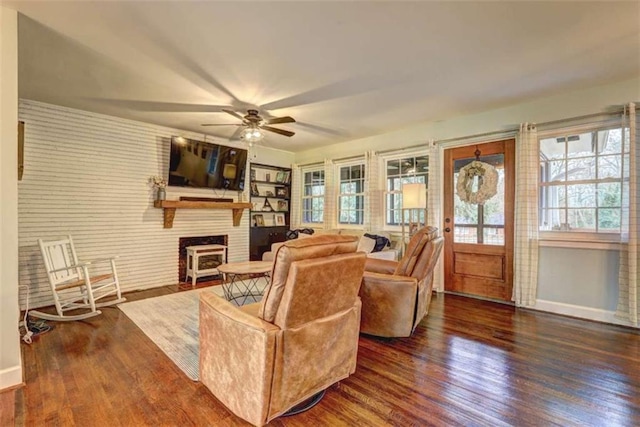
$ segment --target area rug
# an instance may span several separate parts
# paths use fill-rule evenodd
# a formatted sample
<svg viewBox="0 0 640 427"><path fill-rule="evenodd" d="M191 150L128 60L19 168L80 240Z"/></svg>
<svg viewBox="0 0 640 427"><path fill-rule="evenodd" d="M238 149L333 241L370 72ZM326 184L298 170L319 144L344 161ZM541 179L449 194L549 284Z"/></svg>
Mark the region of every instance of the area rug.
<svg viewBox="0 0 640 427"><path fill-rule="evenodd" d="M119 304L118 306L168 357L192 380L196 382L199 378L199 296L201 292L212 292L223 297L223 291L221 286L216 286L171 294L137 301Z"/></svg>

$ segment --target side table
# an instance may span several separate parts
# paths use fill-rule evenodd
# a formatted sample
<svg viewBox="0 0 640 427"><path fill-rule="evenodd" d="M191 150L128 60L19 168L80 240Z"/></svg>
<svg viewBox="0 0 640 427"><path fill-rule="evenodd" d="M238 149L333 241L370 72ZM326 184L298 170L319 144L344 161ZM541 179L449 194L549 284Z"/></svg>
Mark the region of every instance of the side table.
<svg viewBox="0 0 640 427"><path fill-rule="evenodd" d="M269 280L273 264L271 261L249 261L245 262L238 262L220 265L217 269L226 276L222 287L226 299L240 305L244 305L250 297L253 302L258 302L263 293L263 289L258 288L258 284L262 278Z"/></svg>

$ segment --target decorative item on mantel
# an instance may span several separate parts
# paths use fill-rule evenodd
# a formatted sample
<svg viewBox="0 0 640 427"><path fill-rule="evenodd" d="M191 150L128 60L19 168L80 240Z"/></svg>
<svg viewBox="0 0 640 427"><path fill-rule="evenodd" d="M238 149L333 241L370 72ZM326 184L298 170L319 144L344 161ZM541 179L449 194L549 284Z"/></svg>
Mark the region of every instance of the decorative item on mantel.
<svg viewBox="0 0 640 427"><path fill-rule="evenodd" d="M159 176L150 176L149 181L153 186L156 190L156 200L163 201L161 200L166 200L166 191L167 181L163 178Z"/></svg>

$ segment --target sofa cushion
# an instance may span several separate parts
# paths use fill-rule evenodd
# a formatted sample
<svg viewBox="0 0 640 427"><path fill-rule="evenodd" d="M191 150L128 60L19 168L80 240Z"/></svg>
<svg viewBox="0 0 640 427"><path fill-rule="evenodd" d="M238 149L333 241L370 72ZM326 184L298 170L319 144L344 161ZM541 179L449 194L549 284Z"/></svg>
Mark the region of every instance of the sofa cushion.
<svg viewBox="0 0 640 427"><path fill-rule="evenodd" d="M391 247L389 238L384 236L365 233L364 236L368 238L375 239L376 243L372 252L377 252L381 251L386 247Z"/></svg>
<svg viewBox="0 0 640 427"><path fill-rule="evenodd" d="M376 240L365 236L362 236L359 240L357 250L355 251L360 252L364 252L368 254L372 252L373 252L374 248L376 244Z"/></svg>

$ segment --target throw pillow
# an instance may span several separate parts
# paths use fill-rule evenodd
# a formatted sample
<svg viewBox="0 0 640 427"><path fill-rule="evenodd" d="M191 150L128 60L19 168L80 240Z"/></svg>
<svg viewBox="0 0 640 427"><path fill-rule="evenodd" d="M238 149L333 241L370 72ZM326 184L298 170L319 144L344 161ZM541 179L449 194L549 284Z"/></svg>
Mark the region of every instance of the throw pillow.
<svg viewBox="0 0 640 427"><path fill-rule="evenodd" d="M373 252L374 248L376 244L376 240L368 237L362 236L359 241L358 243L357 252L362 252L369 253Z"/></svg>
<svg viewBox="0 0 640 427"><path fill-rule="evenodd" d="M387 237L365 233L364 236L375 240L376 243L372 252L377 252L381 251L386 247L390 247L390 241Z"/></svg>
<svg viewBox="0 0 640 427"><path fill-rule="evenodd" d="M313 234L315 230L310 228L306 228L302 229L288 230L285 234L287 240L292 240L298 238L302 234L304 234L306 238L307 237Z"/></svg>

